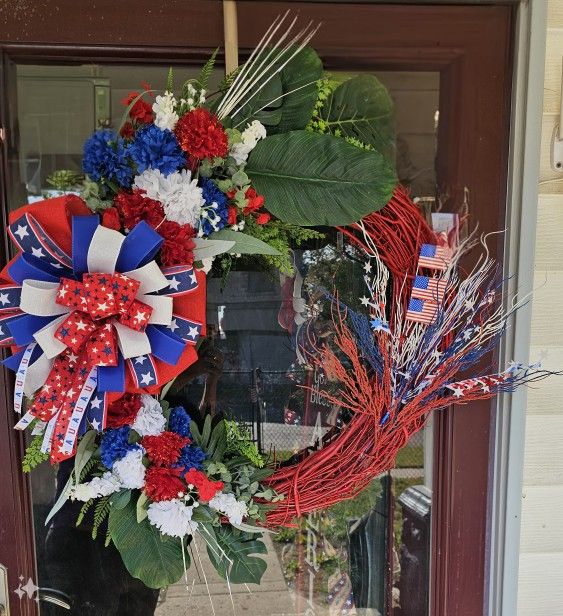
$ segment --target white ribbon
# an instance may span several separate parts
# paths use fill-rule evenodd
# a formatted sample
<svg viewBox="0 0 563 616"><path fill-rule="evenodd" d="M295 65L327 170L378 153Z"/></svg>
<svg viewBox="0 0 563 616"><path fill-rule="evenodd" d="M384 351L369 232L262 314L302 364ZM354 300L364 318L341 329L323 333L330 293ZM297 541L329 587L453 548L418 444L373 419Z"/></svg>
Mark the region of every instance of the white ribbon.
<svg viewBox="0 0 563 616"><path fill-rule="evenodd" d="M24 388L26 379L26 375L28 371L31 356L36 346L36 343L30 343L26 348L24 352L17 371L14 388L14 409L16 413L21 414L24 397Z"/></svg>
<svg viewBox="0 0 563 616"><path fill-rule="evenodd" d="M97 367L93 366L82 388L69 422L64 438L62 449L62 453L67 454L71 454L78 435L79 427L89 402L96 388L97 382Z"/></svg>
<svg viewBox="0 0 563 616"><path fill-rule="evenodd" d="M42 442L41 449L40 447L42 453L46 453L50 451L53 432L55 428L56 423L59 413L57 412L54 417L52 417L49 421L45 430L44 437Z"/></svg>
<svg viewBox="0 0 563 616"><path fill-rule="evenodd" d="M24 392L26 396L31 397L45 382L52 368L54 360L49 358L43 353L28 369L25 377Z"/></svg>
<svg viewBox="0 0 563 616"><path fill-rule="evenodd" d="M102 226L98 226L94 233L89 248L87 256L87 264L89 273L111 273L115 272L116 265L125 237L120 233L116 231Z"/></svg>
<svg viewBox="0 0 563 616"><path fill-rule="evenodd" d="M34 337L44 352L47 358L52 359L64 351L68 347L63 343L54 336L54 335L60 324L67 318L65 314L50 323L34 334Z"/></svg>
<svg viewBox="0 0 563 616"><path fill-rule="evenodd" d="M29 314L40 316L53 316L65 314L71 312L71 308L56 303L59 284L45 281L28 279L23 281L20 302L20 309Z"/></svg>
<svg viewBox="0 0 563 616"><path fill-rule="evenodd" d="M122 354L125 359L150 354L151 350L151 345L147 335L143 332L139 332L121 324L117 321L114 321L113 324L117 333L118 339L118 344Z"/></svg>
<svg viewBox="0 0 563 616"><path fill-rule="evenodd" d="M169 286L169 282L165 275L164 275L155 261L151 261L140 268L127 272L123 272L123 275L141 282L141 285L138 291L139 294L151 293L160 290Z"/></svg>
<svg viewBox="0 0 563 616"><path fill-rule="evenodd" d="M173 315L173 300L171 297L163 296L158 296L144 295L138 298L138 299L152 308L152 312L148 322L152 324L170 325Z"/></svg>

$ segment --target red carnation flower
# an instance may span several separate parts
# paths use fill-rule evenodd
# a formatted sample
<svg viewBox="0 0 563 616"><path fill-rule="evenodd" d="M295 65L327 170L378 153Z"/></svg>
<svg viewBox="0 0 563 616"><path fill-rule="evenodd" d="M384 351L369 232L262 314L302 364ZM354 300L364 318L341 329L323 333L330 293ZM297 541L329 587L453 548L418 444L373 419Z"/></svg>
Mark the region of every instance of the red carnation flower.
<svg viewBox="0 0 563 616"><path fill-rule="evenodd" d="M174 221L166 221L158 226L158 232L164 239L160 253L161 261L164 266L170 266L180 264L191 265L194 259L193 252L195 245L193 239L195 236L195 230L189 225L181 225Z"/></svg>
<svg viewBox="0 0 563 616"><path fill-rule="evenodd" d="M185 475L186 482L193 485L197 488L199 495L201 501L207 502L215 496L217 492L223 489L224 483L220 481L212 481L202 472L192 467Z"/></svg>
<svg viewBox="0 0 563 616"><path fill-rule="evenodd" d="M180 435L174 432L169 431L165 431L155 436L146 436L142 439L141 443L145 450L149 459L155 464L159 466L167 466L176 463L180 455L180 450L192 441L188 438Z"/></svg>
<svg viewBox="0 0 563 616"><path fill-rule="evenodd" d="M149 498L153 501L157 501L170 500L178 497L179 494L185 492L185 486L179 477L181 472L180 469L157 467L148 467L145 476L145 484L144 491Z"/></svg>
<svg viewBox="0 0 563 616"><path fill-rule="evenodd" d="M102 226L118 231L120 231L121 227L120 217L118 211L115 207L111 207L103 211L102 218Z"/></svg>
<svg viewBox="0 0 563 616"><path fill-rule="evenodd" d="M263 225L267 224L270 220L272 216L268 213L264 212L265 213L261 213L256 217L256 221L258 225Z"/></svg>
<svg viewBox="0 0 563 616"><path fill-rule="evenodd" d="M131 122L126 122L120 130L120 136L124 138L125 139L131 139L134 137L135 131L133 126Z"/></svg>
<svg viewBox="0 0 563 616"><path fill-rule="evenodd" d="M129 115L131 119L143 124L147 124L152 123L154 119L152 110L152 106L141 98L139 98L133 105L129 111ZM127 97L122 100L122 104L126 107L130 105L132 101L139 97L139 92L130 92Z"/></svg>
<svg viewBox="0 0 563 616"><path fill-rule="evenodd" d="M253 187L249 187L245 193L245 197L247 200L247 206L243 209L243 213L246 215L256 211L262 207L265 201L264 196L258 195Z"/></svg>
<svg viewBox="0 0 563 616"><path fill-rule="evenodd" d="M109 405L108 409L107 424L107 428L118 428L125 425L129 425L133 423L141 406L141 399L139 394L125 394L123 397Z"/></svg>
<svg viewBox="0 0 563 616"><path fill-rule="evenodd" d="M191 156L200 160L205 158L220 157L226 156L228 149L228 139L224 129L216 117L207 110L203 108L197 108L185 114L179 119L174 130L181 148Z"/></svg>
<svg viewBox="0 0 563 616"><path fill-rule="evenodd" d="M237 213L237 208L235 207L230 206L228 209L228 221L227 221L229 225L235 225L237 222L237 217L238 211Z"/></svg>
<svg viewBox="0 0 563 616"><path fill-rule="evenodd" d="M131 229L142 220L146 221L149 225L155 228L164 220L164 212L161 202L145 197L145 193L137 190L132 193L122 192L118 193L114 199L114 203L123 216L125 226L129 229Z"/></svg>

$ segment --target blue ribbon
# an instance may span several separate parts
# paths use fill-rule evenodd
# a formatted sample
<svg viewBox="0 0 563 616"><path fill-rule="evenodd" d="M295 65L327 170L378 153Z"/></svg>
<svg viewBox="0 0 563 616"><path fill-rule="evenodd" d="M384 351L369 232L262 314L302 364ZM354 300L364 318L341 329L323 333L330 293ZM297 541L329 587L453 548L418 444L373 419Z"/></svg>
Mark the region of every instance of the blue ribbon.
<svg viewBox="0 0 563 616"><path fill-rule="evenodd" d="M77 276L88 271L87 262L88 251L94 234L99 224L99 218L96 214L91 216L72 216L72 259L74 272Z"/></svg>
<svg viewBox="0 0 563 616"><path fill-rule="evenodd" d="M24 314L7 323L7 326L14 339L15 345L20 346L26 345L36 340L32 337L36 332L44 327L60 316L61 315L43 317L34 315Z"/></svg>
<svg viewBox="0 0 563 616"><path fill-rule="evenodd" d="M122 245L115 269L120 272L124 272L133 270L151 261L155 256L164 240L157 232L143 220L136 225L126 237Z"/></svg>
<svg viewBox="0 0 563 616"><path fill-rule="evenodd" d="M9 369L15 372L19 369L20 363L26 350L25 348L20 351L3 360L1 363ZM30 360L30 365L32 365L43 353L38 344L34 349L31 355Z"/></svg>
<svg viewBox="0 0 563 616"><path fill-rule="evenodd" d="M41 259L32 255L22 252L8 268L8 272L11 278L20 285L27 279L41 280L42 281L59 283L61 276L72 276L72 272L64 268L58 269Z"/></svg>
<svg viewBox="0 0 563 616"><path fill-rule="evenodd" d="M184 350L186 344L183 340L163 326L149 325L145 330L151 344L151 353L157 358L166 363L173 365L177 364Z"/></svg>
<svg viewBox="0 0 563 616"><path fill-rule="evenodd" d="M118 366L100 366L98 369L98 392L120 392L125 390L125 363L121 352L118 357Z"/></svg>

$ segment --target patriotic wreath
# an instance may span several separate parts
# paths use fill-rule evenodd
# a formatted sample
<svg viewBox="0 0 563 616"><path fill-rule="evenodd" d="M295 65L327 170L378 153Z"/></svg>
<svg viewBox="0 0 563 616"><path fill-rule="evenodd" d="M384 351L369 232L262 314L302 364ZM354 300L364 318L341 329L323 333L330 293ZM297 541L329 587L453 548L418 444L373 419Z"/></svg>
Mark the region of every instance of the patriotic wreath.
<svg viewBox="0 0 563 616"><path fill-rule="evenodd" d="M357 495L371 479L392 467L397 453L433 410L495 395L548 375L539 367L513 363L505 370L459 379L493 348L518 304L506 311L498 304L503 282L500 269L486 254L468 275L461 275L459 257L478 243L473 236L463 241L435 234L405 191L395 184L391 97L374 77L364 75L339 83L323 75L320 59L307 44L315 31L307 28L286 44L272 42L287 16L277 19L244 65L221 84L214 98L205 92L214 57L205 66L199 79L184 83L177 97L171 72L165 92L149 103L150 86L127 97L125 120L118 133L100 129L84 145L82 191L22 207L10 215L9 234L19 252L3 271L0 292L0 343L14 350L4 364L15 372L14 409L22 415L15 428L30 428L34 436L23 463L26 471L45 460L74 466L49 519L70 501L83 501L78 523L92 515L93 537L107 513L107 540L115 543L130 574L156 589L180 580L190 562L186 546L196 532L205 541L211 562L229 583L259 582L266 567L259 533L293 523L295 517ZM303 337L294 339L303 361L329 372L337 389L321 394L350 413L347 423L323 437L322 447L281 464L262 454L235 421L194 422L182 406L170 407L161 389L197 360L197 342L205 333L205 274L225 275L241 255L253 255L286 272L292 270L291 248L322 234L308 227L335 227L343 234L355 258L364 261L366 292L357 311L344 303L337 288L320 290L331 308L334 335L328 343L314 336L315 313L304 310Z"/></svg>

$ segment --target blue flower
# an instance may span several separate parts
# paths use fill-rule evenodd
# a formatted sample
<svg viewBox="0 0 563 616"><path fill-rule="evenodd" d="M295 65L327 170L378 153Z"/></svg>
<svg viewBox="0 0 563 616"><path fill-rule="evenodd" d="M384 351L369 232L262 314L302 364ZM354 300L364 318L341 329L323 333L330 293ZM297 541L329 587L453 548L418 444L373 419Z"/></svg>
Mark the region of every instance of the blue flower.
<svg viewBox="0 0 563 616"><path fill-rule="evenodd" d="M104 129L95 132L84 144L83 161L82 166L83 170L93 181L97 182L103 179L117 182L121 187L129 187L132 181L133 173L127 149L123 140L112 131L108 129Z"/></svg>
<svg viewBox="0 0 563 616"><path fill-rule="evenodd" d="M206 456L205 452L200 447L193 445L187 445L180 451L180 456L175 466L183 469L183 472L193 468L200 470L203 468L202 462L205 460Z"/></svg>
<svg viewBox="0 0 563 616"><path fill-rule="evenodd" d="M175 134L167 129L162 130L153 124L151 124L137 131L134 141L129 148L131 157L136 164L138 173L141 173L148 169L160 170L163 175L168 175L184 166L186 161L185 156L178 143Z"/></svg>
<svg viewBox="0 0 563 616"><path fill-rule="evenodd" d="M192 438L190 427L191 418L182 406L179 406L172 409L170 413L169 420L168 429L184 437Z"/></svg>
<svg viewBox="0 0 563 616"><path fill-rule="evenodd" d="M101 451L101 460L105 467L109 469L113 467L114 462L124 457L129 451L140 448L138 444L129 443L130 426L123 426L117 429L111 429L103 434L100 447Z"/></svg>
<svg viewBox="0 0 563 616"><path fill-rule="evenodd" d="M228 218L227 196L220 190L212 180L208 179L203 179L200 183L205 204L204 209L207 213L207 217L202 217L200 221L200 227L205 235L209 235L215 231L219 230L227 224Z"/></svg>

